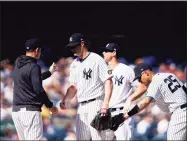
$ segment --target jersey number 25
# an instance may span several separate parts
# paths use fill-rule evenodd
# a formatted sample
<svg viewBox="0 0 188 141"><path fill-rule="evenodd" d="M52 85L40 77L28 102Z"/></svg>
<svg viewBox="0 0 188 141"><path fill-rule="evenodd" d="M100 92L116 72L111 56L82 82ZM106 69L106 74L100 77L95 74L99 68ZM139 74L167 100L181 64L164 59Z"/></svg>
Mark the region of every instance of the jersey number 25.
<svg viewBox="0 0 188 141"><path fill-rule="evenodd" d="M171 75L169 75L165 80L164 78L164 82L167 83L168 83L168 87L173 94L178 88L181 88L181 86L176 78L172 78L174 77Z"/></svg>

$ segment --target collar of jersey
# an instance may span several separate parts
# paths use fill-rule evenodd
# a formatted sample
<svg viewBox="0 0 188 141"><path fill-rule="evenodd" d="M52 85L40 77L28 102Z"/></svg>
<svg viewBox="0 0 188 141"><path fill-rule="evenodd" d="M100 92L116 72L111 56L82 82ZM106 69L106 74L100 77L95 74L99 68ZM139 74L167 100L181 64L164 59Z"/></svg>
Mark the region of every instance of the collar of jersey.
<svg viewBox="0 0 188 141"><path fill-rule="evenodd" d="M79 61L82 62L89 56L91 52L89 52L89 54L83 59L79 58Z"/></svg>

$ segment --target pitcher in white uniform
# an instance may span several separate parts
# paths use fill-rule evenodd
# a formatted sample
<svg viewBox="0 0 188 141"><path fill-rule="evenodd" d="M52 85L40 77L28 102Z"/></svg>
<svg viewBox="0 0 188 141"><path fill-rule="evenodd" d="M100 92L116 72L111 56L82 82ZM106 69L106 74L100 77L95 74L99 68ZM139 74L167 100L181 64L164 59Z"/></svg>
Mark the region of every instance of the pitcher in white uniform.
<svg viewBox="0 0 188 141"><path fill-rule="evenodd" d="M65 103L69 100L76 96L79 104L78 107L76 121L76 134L77 140L112 140L114 135L107 131L100 132L93 128L90 124L96 115L99 110L103 114L105 114L109 106L109 101L111 96L113 84L112 83L112 75L108 73L108 68L103 58L97 54L92 52L88 51L89 44L83 35L79 33L74 33L70 38L69 43L67 46L74 54L77 58L73 61L70 67L70 76L69 78L70 86L67 90L66 94L61 103L60 106L64 110L66 105Z"/></svg>
<svg viewBox="0 0 188 141"><path fill-rule="evenodd" d="M155 102L157 105L162 111L167 112L171 114L171 118L169 124L167 132L167 140L186 140L187 136L187 123L186 118L187 108L187 89L183 84L174 74L170 73L160 73L154 74L151 67L145 63L141 63L136 65L134 69L135 74L135 78L134 80L138 79L140 82L148 86L147 92L146 93L146 97L144 98L133 107L129 112L125 113L125 119L127 119L132 116L143 110L146 107L152 102Z"/></svg>
<svg viewBox="0 0 188 141"><path fill-rule="evenodd" d="M133 91L132 92L133 86L135 86L139 84L137 83L132 84L135 75L133 69L130 67L124 64L118 62L117 56L119 47L118 46L117 44L113 43L108 43L103 49L104 60L108 63L109 68L112 72L113 78L113 89L111 99L109 105L112 116L116 115L120 113L124 113L123 107L126 100ZM117 141L118 140L131 140L132 138L133 120L130 118L124 122L122 126L120 126L114 133Z"/></svg>

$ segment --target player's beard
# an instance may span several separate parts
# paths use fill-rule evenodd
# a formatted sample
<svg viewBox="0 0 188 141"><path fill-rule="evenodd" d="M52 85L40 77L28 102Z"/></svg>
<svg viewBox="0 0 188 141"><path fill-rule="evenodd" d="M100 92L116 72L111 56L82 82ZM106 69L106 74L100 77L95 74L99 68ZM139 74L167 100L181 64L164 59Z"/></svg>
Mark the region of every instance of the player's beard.
<svg viewBox="0 0 188 141"><path fill-rule="evenodd" d="M112 60L112 57L104 57L105 62L108 63Z"/></svg>
<svg viewBox="0 0 188 141"><path fill-rule="evenodd" d="M79 55L76 53L74 53L74 56L78 57Z"/></svg>
<svg viewBox="0 0 188 141"><path fill-rule="evenodd" d="M74 56L75 56L79 57L81 53L82 52L73 52Z"/></svg>
<svg viewBox="0 0 188 141"><path fill-rule="evenodd" d="M76 55L78 58L81 54L81 49L82 48L78 47L72 50L72 51L75 57Z"/></svg>

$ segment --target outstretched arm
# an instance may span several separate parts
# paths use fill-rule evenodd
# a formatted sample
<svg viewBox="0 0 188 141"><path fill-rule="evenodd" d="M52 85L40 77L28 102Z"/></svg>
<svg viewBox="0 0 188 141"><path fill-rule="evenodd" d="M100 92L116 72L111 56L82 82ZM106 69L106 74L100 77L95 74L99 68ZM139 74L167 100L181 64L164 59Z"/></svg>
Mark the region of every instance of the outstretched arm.
<svg viewBox="0 0 188 141"><path fill-rule="evenodd" d="M147 86L141 83L138 85L138 87L135 91L129 98L131 101L131 102L139 98L146 92L147 88Z"/></svg>
<svg viewBox="0 0 188 141"><path fill-rule="evenodd" d="M125 118L126 119L138 113L148 106L154 99L152 98L154 97L147 96L144 98L139 102L127 113L126 112L124 116Z"/></svg>
<svg viewBox="0 0 188 141"><path fill-rule="evenodd" d="M58 67L57 66L54 62L53 63L50 67L48 71L42 73L41 75L41 79L44 80L50 77L51 75L52 74L56 71Z"/></svg>
<svg viewBox="0 0 188 141"><path fill-rule="evenodd" d="M50 77L51 76L51 72L49 71L45 71L47 72L43 72L41 75L41 79L44 80Z"/></svg>
<svg viewBox="0 0 188 141"><path fill-rule="evenodd" d="M77 90L74 84L72 82L66 92L65 97L64 95L63 101L67 101L70 100L76 95L77 91Z"/></svg>
<svg viewBox="0 0 188 141"><path fill-rule="evenodd" d="M68 89L67 90L67 91L64 97L63 98L62 102L60 104L60 108L64 110L65 108L66 110L66 104L65 103L69 100L70 100L76 95L77 91L77 90L74 84L72 83L71 83Z"/></svg>
<svg viewBox="0 0 188 141"><path fill-rule="evenodd" d="M140 83L137 88L133 93L133 94L128 97L124 105L124 111L127 112L130 110L131 104L133 101L139 98L146 92L147 88L144 84Z"/></svg>

